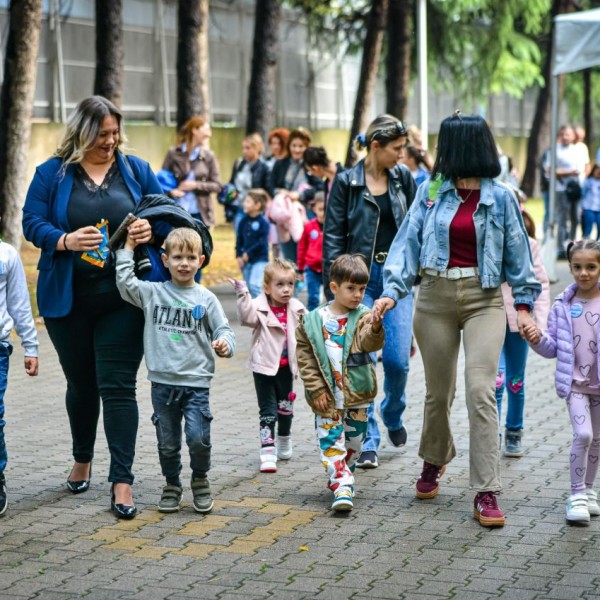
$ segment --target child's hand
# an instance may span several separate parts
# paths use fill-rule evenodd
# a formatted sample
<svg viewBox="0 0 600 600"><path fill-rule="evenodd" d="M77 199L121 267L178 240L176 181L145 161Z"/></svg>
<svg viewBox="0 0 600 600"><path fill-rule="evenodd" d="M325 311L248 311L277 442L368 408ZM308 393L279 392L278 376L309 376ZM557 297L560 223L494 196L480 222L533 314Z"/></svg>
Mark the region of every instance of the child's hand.
<svg viewBox="0 0 600 600"><path fill-rule="evenodd" d="M131 251L132 251L136 248L137 244L131 235L128 233L124 246L124 249Z"/></svg>
<svg viewBox="0 0 600 600"><path fill-rule="evenodd" d="M330 406L330 402L329 397L327 393L323 393L322 395L317 398L313 401L315 409L320 412L327 412Z"/></svg>
<svg viewBox="0 0 600 600"><path fill-rule="evenodd" d="M237 280L232 278L227 278L227 280L234 288L236 292L242 291L242 290L246 288L246 282L241 280Z"/></svg>
<svg viewBox="0 0 600 600"><path fill-rule="evenodd" d="M25 356L24 363L26 373L30 376L38 376L38 357Z"/></svg>
<svg viewBox="0 0 600 600"><path fill-rule="evenodd" d="M212 346L218 356L225 357L229 356L229 345L225 339L217 339L212 342Z"/></svg>
<svg viewBox="0 0 600 600"><path fill-rule="evenodd" d="M525 338L529 343L533 345L537 345L541 341L542 335L541 330L537 326L533 325L534 326L527 326L524 330Z"/></svg>
<svg viewBox="0 0 600 600"><path fill-rule="evenodd" d="M305 276L303 272L297 272L296 276L296 280L302 282L305 280Z"/></svg>
<svg viewBox="0 0 600 600"><path fill-rule="evenodd" d="M372 311L372 317L371 322L374 324L380 322L387 311L395 307L395 302L391 298L387 297L383 297L376 300L375 301Z"/></svg>

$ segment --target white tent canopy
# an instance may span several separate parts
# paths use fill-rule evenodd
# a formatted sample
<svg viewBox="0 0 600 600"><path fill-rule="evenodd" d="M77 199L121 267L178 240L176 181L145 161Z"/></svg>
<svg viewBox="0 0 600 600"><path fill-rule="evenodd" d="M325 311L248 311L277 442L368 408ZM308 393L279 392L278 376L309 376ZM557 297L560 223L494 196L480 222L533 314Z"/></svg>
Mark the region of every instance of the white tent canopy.
<svg viewBox="0 0 600 600"><path fill-rule="evenodd" d="M582 12L560 15L555 18L555 42L553 76L584 69L600 64L600 8Z"/></svg>
<svg viewBox="0 0 600 600"><path fill-rule="evenodd" d="M554 18L554 39L551 96L551 141L550 145L551 173L556 173L556 141L558 133L558 122L559 100L558 81L559 75L584 69L600 64L600 8L587 11L559 15ZM550 176L549 229L545 244L544 260L548 274L551 280L556 279L556 239L554 235L556 196L556 177Z"/></svg>

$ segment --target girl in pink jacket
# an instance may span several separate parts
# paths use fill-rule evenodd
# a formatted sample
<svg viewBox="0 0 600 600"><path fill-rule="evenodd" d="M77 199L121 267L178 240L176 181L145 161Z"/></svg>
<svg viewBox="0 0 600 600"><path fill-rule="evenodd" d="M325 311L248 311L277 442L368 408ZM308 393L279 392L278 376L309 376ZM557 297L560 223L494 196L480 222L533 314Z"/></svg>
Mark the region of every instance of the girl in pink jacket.
<svg viewBox="0 0 600 600"><path fill-rule="evenodd" d="M229 280L234 286L237 296L237 311L241 324L253 328L252 343L248 364L253 373L259 408L260 454L260 472L277 472L277 458L288 460L292 455L291 428L296 395L293 391L293 382L298 376L295 332L301 315L307 313L304 305L293 297L296 276L294 265L287 260L275 259L267 264L264 273L263 292L256 298L252 299L244 281Z"/></svg>
<svg viewBox="0 0 600 600"><path fill-rule="evenodd" d="M528 343L520 336L517 324L517 314L509 284L503 283L502 289L507 319L506 336L500 359L496 381L496 395L499 423L501 423L502 403L505 389L507 390L508 400L505 425L505 444L504 455L508 457L521 457L523 453L521 440L523 428L525 395L525 372L528 350ZM536 278L542 286L542 290L534 305L534 316L538 327L545 330L550 306L549 280L543 265L541 254L535 235L535 222L525 210L521 212L528 235Z"/></svg>

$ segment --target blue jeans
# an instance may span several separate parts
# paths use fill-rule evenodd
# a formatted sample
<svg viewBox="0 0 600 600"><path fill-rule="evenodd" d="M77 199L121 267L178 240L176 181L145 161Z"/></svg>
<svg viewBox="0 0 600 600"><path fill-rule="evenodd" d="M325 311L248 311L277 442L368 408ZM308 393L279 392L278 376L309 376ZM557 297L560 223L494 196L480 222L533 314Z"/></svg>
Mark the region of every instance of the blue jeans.
<svg viewBox="0 0 600 600"><path fill-rule="evenodd" d="M507 325L504 344L500 358L496 383L496 399L499 423L501 422L502 402L505 388L507 389L508 401L508 407L506 417L506 429L512 431L519 431L523 429L523 420L525 397L525 370L528 352L528 345L518 332L511 332Z"/></svg>
<svg viewBox="0 0 600 600"><path fill-rule="evenodd" d="M185 421L184 428L190 458L193 479L205 478L210 468L211 441L210 434L210 424L212 420L209 404L209 389L161 384L152 382L151 396L154 412L152 419L157 434L159 457L162 472L168 484L180 486L182 431L181 425L182 417Z"/></svg>
<svg viewBox="0 0 600 600"><path fill-rule="evenodd" d="M586 238L590 237L594 223L596 226L596 239L600 239L600 211L596 211L584 209L582 212L582 229L583 237Z"/></svg>
<svg viewBox="0 0 600 600"><path fill-rule="evenodd" d="M7 463L7 452L5 442L4 429L5 425L4 414L5 410L4 403L4 397L7 386L7 382L9 365L9 357L12 352L12 346L9 344L0 342L0 474L4 473Z"/></svg>
<svg viewBox="0 0 600 600"><path fill-rule="evenodd" d="M251 297L255 298L260 295L263 289L263 285L264 273L267 263L265 260L252 263L246 263L243 269L243 277L247 284Z"/></svg>
<svg viewBox="0 0 600 600"><path fill-rule="evenodd" d="M307 309L310 311L319 306L321 298L322 280L322 273L317 272L307 267L304 272L305 281L307 286L308 299L307 302Z"/></svg>
<svg viewBox="0 0 600 600"><path fill-rule="evenodd" d="M408 375L412 333L413 297L412 293L399 301L394 309L387 312L382 320L386 335L386 340L382 354L382 358L384 373L384 397L380 405L380 414L386 428L391 431L397 431L403 427L402 415L406 407L406 396L405 391ZM379 298L383 290L383 264L372 262L370 277L363 302L367 307L372 307L375 299ZM369 407L367 435L363 444L363 451L377 451L381 437L375 414L375 406L373 402Z"/></svg>

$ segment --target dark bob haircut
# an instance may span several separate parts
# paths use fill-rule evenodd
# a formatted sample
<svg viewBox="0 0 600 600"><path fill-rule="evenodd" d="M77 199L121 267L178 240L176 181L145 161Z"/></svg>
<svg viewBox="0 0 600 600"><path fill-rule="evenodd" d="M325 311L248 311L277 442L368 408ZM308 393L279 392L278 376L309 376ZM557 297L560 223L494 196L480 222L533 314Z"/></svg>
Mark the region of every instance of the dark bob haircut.
<svg viewBox="0 0 600 600"><path fill-rule="evenodd" d="M448 179L475 177L482 178L496 178L501 171L497 146L487 123L480 115L462 115L457 110L454 115L445 119L441 123L437 145L437 156L432 171L432 178L439 174Z"/></svg>
<svg viewBox="0 0 600 600"><path fill-rule="evenodd" d="M324 147L320 146L309 146L305 151L303 158L303 161L306 166L314 166L329 167L330 160Z"/></svg>
<svg viewBox="0 0 600 600"><path fill-rule="evenodd" d="M348 282L357 285L366 285L369 280L369 269L367 266L365 257L361 254L343 254L334 260L330 268L329 276L331 281L339 285L345 282Z"/></svg>

